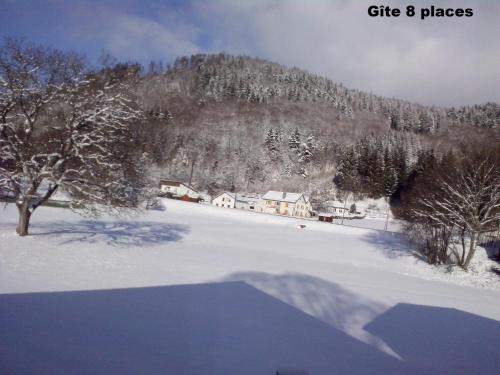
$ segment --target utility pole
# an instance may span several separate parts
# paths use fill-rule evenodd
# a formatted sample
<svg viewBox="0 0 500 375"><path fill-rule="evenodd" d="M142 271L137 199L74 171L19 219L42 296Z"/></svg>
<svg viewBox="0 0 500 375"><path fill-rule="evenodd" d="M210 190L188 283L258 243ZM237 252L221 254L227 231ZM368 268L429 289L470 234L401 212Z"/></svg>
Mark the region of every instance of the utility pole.
<svg viewBox="0 0 500 375"><path fill-rule="evenodd" d="M387 195L385 198L387 208L386 213L386 218L385 222L384 231L387 231L388 227L389 211L389 199Z"/></svg>

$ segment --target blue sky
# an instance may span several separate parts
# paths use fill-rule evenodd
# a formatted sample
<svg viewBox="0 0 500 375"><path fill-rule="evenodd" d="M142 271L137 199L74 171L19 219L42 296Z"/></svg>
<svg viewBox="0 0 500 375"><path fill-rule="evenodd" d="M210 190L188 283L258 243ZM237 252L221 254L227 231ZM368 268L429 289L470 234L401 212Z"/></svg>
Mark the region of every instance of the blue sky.
<svg viewBox="0 0 500 375"><path fill-rule="evenodd" d="M96 62L103 49L113 53L119 59L139 60L144 63L152 59L170 61L178 55L193 50L206 50L211 42L207 34L197 31L195 36L189 35L189 39L193 42L193 46L189 46L184 37L176 48L171 48L176 45L171 41L161 41L165 34L183 24L190 28L200 21L192 10L191 4L186 1L179 1L91 0L73 1L51 0L0 0L0 13L1 35L25 37L34 42L53 46L61 49L72 50L85 54L91 62ZM120 31L125 39L127 37L143 43L134 46L131 39L129 45L123 40L116 40Z"/></svg>
<svg viewBox="0 0 500 375"><path fill-rule="evenodd" d="M445 7L472 7L475 15L469 18L419 20L405 18L369 18L366 10L373 2L369 0L225 0L80 0L0 0L0 36L23 36L34 42L85 54L90 62L96 62L103 49L121 60L132 60L146 63L151 60L170 62L177 56L201 52L208 53L226 52L260 57L291 66L297 66L328 77L347 86L387 96L407 99L425 104L456 105L500 101L500 37L500 1L478 0L435 0L434 5ZM385 0L384 4L403 8L409 2L398 0Z"/></svg>

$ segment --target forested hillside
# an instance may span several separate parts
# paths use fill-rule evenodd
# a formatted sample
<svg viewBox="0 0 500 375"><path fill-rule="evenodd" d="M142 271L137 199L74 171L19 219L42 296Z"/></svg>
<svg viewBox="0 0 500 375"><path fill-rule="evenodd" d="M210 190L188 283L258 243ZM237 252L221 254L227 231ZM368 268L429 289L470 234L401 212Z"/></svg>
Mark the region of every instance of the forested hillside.
<svg viewBox="0 0 500 375"><path fill-rule="evenodd" d="M224 190L262 191L268 188L302 190L315 194L333 193L333 179L342 180L338 173L350 169L355 161L359 183L351 190L376 197L398 190L414 169L422 150L434 150L438 155L451 149L467 138L469 142L497 138L500 106L494 103L458 108L427 107L401 100L386 98L348 88L329 79L300 70L249 57L218 54L178 58L170 67L152 62L147 70L134 65L119 65L113 69L134 69L140 77L137 82L137 93L150 118L138 138L138 145L158 167L157 174L190 182L198 188L214 193Z"/></svg>

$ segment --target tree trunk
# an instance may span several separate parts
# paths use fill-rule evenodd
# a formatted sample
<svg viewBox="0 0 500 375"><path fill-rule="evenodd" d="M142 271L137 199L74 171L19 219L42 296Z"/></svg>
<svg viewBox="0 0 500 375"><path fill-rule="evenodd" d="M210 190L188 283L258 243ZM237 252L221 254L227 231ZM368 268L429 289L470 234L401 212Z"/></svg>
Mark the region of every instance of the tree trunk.
<svg viewBox="0 0 500 375"><path fill-rule="evenodd" d="M462 253L460 261L461 264L463 264L465 260L466 249L465 238L465 229L462 229L461 234L461 235Z"/></svg>
<svg viewBox="0 0 500 375"><path fill-rule="evenodd" d="M193 175L194 171L195 161L193 160L192 164L191 162L191 167L189 181L189 185L193 184L192 183Z"/></svg>
<svg viewBox="0 0 500 375"><path fill-rule="evenodd" d="M463 265L463 269L467 271L471 261L475 253L476 249L477 242L476 241L476 237L478 237L478 233L474 232L472 232L471 236L471 240L468 253L464 264Z"/></svg>
<svg viewBox="0 0 500 375"><path fill-rule="evenodd" d="M347 200L350 196L349 192L348 194L347 192L346 195L344 198L344 205L342 218L341 223L342 226L344 224L345 210L346 210Z"/></svg>
<svg viewBox="0 0 500 375"><path fill-rule="evenodd" d="M44 195L35 202L34 203L32 199L25 197L22 199L16 201L16 205L18 209L19 213L19 219L16 231L19 236L26 236L30 233L28 232L30 219L32 214L38 207L46 202L54 193L58 188L58 184L50 184L48 189ZM40 183L34 183L28 192L27 196L33 196L36 192Z"/></svg>
<svg viewBox="0 0 500 375"><path fill-rule="evenodd" d="M26 236L29 234L28 231L31 214L26 204L22 204L24 205L18 206L19 215L19 219L16 231L19 236Z"/></svg>

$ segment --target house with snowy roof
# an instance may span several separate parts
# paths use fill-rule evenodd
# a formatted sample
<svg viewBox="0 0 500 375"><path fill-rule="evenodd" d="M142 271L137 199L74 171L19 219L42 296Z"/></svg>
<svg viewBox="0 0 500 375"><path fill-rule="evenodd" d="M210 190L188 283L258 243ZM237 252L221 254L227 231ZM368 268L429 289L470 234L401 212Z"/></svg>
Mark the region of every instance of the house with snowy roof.
<svg viewBox="0 0 500 375"><path fill-rule="evenodd" d="M250 195L240 194L229 192L224 192L216 196L212 201L213 206L222 207L241 209L250 210L257 210L258 204L261 198L255 195Z"/></svg>
<svg viewBox="0 0 500 375"><path fill-rule="evenodd" d="M326 212L333 214L333 216L337 218L340 217L348 217L350 214L350 205L345 202L335 201L336 200L331 200L324 203L327 208Z"/></svg>
<svg viewBox="0 0 500 375"><path fill-rule="evenodd" d="M231 192L224 192L213 198L212 203L212 205L219 207L235 208L235 206L236 194Z"/></svg>
<svg viewBox="0 0 500 375"><path fill-rule="evenodd" d="M266 213L276 214L299 217L310 217L311 215L312 207L308 198L302 193L295 193L275 191L268 191L262 198L261 204L262 206L262 211Z"/></svg>
<svg viewBox="0 0 500 375"><path fill-rule="evenodd" d="M178 181L165 179L161 179L159 185L160 191L165 194L171 195L173 197L179 197L177 198L185 197L193 199L200 199L201 195L198 191L188 184Z"/></svg>
<svg viewBox="0 0 500 375"><path fill-rule="evenodd" d="M235 207L236 209L253 210L257 211L260 206L259 204L261 200L260 196L248 194L236 194Z"/></svg>

